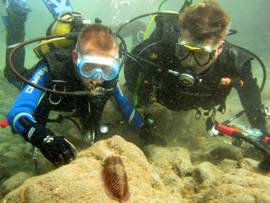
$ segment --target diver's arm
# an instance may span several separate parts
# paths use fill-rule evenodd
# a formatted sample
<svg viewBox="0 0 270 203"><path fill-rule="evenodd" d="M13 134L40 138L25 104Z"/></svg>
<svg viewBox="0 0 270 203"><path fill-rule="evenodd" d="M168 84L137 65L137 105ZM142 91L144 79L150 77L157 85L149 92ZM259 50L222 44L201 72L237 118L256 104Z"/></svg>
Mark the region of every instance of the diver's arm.
<svg viewBox="0 0 270 203"><path fill-rule="evenodd" d="M8 122L11 127L16 133L21 134L26 141L29 142L40 150L44 156L56 166L59 166L68 163L76 157L76 150L74 146L63 136L56 136L54 132L50 129L46 128L35 121L33 114L44 94L44 91L40 90L29 85L27 85L19 95L13 105L8 114ZM48 75L48 67L44 64L40 64L37 68L30 81L35 84L42 86L46 86Z"/></svg>
<svg viewBox="0 0 270 203"><path fill-rule="evenodd" d="M119 86L119 84L117 84L114 90L114 94L113 95L115 100L117 104L117 108L119 111L128 122L130 124L137 129L141 128L144 124L144 121L140 114L138 112L132 105L128 98L124 96Z"/></svg>
<svg viewBox="0 0 270 203"><path fill-rule="evenodd" d="M29 85L26 85L24 88L17 97L14 103L9 111L7 116L9 124L13 131L17 133L22 135L25 131L25 125L24 128L20 122L21 118L26 118L30 121L34 123L36 123L35 118L34 120L33 114L44 94L44 91L40 90ZM46 86L46 80L48 76L48 69L45 64L40 64L37 68L32 77L30 81L35 84L42 86Z"/></svg>
<svg viewBox="0 0 270 203"><path fill-rule="evenodd" d="M249 121L252 127L257 128L265 132L267 132L266 123L264 115L262 109L261 94L256 80L253 76L251 70L251 61L248 61L243 65L240 77L243 81L244 82L243 87L240 87L236 88L238 92L240 99L245 111Z"/></svg>
<svg viewBox="0 0 270 203"><path fill-rule="evenodd" d="M21 81L19 81L18 77L14 75L8 62L10 53L15 46L19 43L24 41L25 35L25 24L27 17L29 11L30 13L30 8L26 0L8 0L5 5L7 12L8 16L2 18L6 27L7 34L6 39L6 63L4 71L4 75L10 83L14 84L17 88L21 90L25 84ZM16 67L18 67L18 71L25 77L28 77L28 70L24 67L25 55L25 50L22 46L13 57L13 62Z"/></svg>
<svg viewBox="0 0 270 203"><path fill-rule="evenodd" d="M43 2L47 7L49 11L53 16L55 18L56 18L63 13L67 12L71 12L73 10L70 3L70 0L43 0Z"/></svg>

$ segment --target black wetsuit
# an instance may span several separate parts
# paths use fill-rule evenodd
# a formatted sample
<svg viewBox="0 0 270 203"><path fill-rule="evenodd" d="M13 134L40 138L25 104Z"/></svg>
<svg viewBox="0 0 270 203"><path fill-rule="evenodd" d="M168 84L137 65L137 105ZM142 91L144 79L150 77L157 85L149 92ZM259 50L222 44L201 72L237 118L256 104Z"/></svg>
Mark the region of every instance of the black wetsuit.
<svg viewBox="0 0 270 203"><path fill-rule="evenodd" d="M7 10L8 17L7 28L7 37L6 44L7 42L6 57L6 66L4 70L4 74L10 83L14 84L17 88L21 89L23 87L24 83L16 77L14 73L11 70L9 63L9 59L8 59L10 52L15 45L20 42L24 41L25 33L25 23L27 18L28 10L24 10L19 8L16 4L12 2L9 6ZM17 51L16 55L13 58L13 62L17 68L20 73L25 76L28 77L30 73L28 75L27 70L24 66L25 54L25 50L26 49L22 48L21 49ZM3 0L4 5L5 4L5 0Z"/></svg>
<svg viewBox="0 0 270 203"><path fill-rule="evenodd" d="M168 69L179 71L183 68L175 55L175 45L180 33L176 26L177 18L173 17L168 26L170 28L168 32L164 31L164 26L158 26L159 31L155 32L150 39L144 41L134 48L133 54L155 63L162 67L162 71L158 71L156 67L147 63L129 58L125 67L125 72L126 86L133 94L137 94L138 98L138 106L143 105L149 105L151 102L151 96L153 92L157 102L172 110L178 111L183 110L188 110L201 108L206 109L212 109L218 106L225 109L225 101L233 86L220 85L221 79L227 77L237 81L237 85L234 86L237 90L242 104L246 112L248 118L252 126L260 129L266 131L266 124L262 110L260 91L256 83L256 79L252 77L251 66L252 55L232 44L225 42L224 48L222 53L211 68L199 75L201 82L191 87L186 87L180 84L177 77L167 72ZM240 80L242 80L244 85L240 88Z"/></svg>
<svg viewBox="0 0 270 203"><path fill-rule="evenodd" d="M78 118L80 121L77 125L83 135L89 131L94 132L95 135L98 135L103 111L106 104L109 99L113 99L116 105L117 109L128 122L137 129L141 128L145 124L139 113L136 111L128 100L122 93L119 84L117 84L118 78L110 81L105 81L101 84L92 88L86 88L77 74L72 59L71 54L74 47L68 47L66 48L56 49L46 54L42 60L38 63L32 76L30 82L54 90L65 92L76 92L78 94L69 95L65 95L48 92L44 92L27 84L18 96L8 114L8 121L14 131L22 135L25 135L26 124L22 125L20 122L21 119L26 118L34 123L38 123L44 126L46 125L50 111L67 112L71 112L68 117L74 121L74 117ZM85 92L81 94L77 92Z"/></svg>
<svg viewBox="0 0 270 203"><path fill-rule="evenodd" d="M80 120L81 128L84 130L99 129L101 117L105 106L108 100L112 97L115 87L117 83L117 79L112 81L107 82L105 81L102 85L104 92L99 95L80 95L76 96L68 95L62 95L50 93L45 94L35 113L35 117L38 122L42 124L46 124L48 116L50 111L56 111L73 112L71 117L78 117ZM73 65L72 58L70 54L73 47L55 50L47 54L44 60L49 68L49 76L47 80L48 88L60 91L87 91L80 79L76 76Z"/></svg>

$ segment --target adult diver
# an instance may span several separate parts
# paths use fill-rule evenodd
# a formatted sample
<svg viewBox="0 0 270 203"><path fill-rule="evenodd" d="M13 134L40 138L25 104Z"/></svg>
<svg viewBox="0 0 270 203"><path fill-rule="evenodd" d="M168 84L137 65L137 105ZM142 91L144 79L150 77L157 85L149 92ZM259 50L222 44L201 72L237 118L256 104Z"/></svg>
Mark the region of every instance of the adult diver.
<svg viewBox="0 0 270 203"><path fill-rule="evenodd" d="M143 132L145 125L144 121L137 111L132 107L131 102L123 95L118 83L118 78L120 70L120 65L118 61L119 49L114 32L108 27L99 23L88 24L88 20L78 13L74 12L62 13L49 28L47 34L47 39L42 40L34 49L40 60L36 65L30 80L17 97L8 114L8 122L14 133L18 133L28 142L39 149L47 159L57 166L68 163L76 157L76 148L63 136L56 136L54 132L46 127L50 111L61 111L70 112L71 116L80 120L80 130L90 143L94 142L100 134L100 123L103 111L106 104L109 99L113 99L118 109L125 119L140 132ZM60 33L71 37L49 37L52 36L59 36ZM17 51L16 47L11 54L11 60L13 54ZM11 61L11 66L16 65Z"/></svg>
<svg viewBox="0 0 270 203"><path fill-rule="evenodd" d="M155 18L156 24L156 28L148 39L139 44L132 50L126 63L124 71L126 82L126 87L133 96L133 104L143 112L145 117L149 117L149 108L153 102L157 102L171 110L178 111L197 110L198 117L203 110L212 119L217 111L224 113L226 108L225 101L230 92L233 87L236 89L245 112L252 127L260 130L268 135L264 111L264 107L261 101L261 94L257 82L252 73L251 62L255 57L246 50L226 41L225 38L229 32L230 18L227 12L215 0L205 0L187 6L178 13L158 14ZM267 165L264 159L259 166L270 171L269 159ZM121 34L121 28L118 33Z"/></svg>

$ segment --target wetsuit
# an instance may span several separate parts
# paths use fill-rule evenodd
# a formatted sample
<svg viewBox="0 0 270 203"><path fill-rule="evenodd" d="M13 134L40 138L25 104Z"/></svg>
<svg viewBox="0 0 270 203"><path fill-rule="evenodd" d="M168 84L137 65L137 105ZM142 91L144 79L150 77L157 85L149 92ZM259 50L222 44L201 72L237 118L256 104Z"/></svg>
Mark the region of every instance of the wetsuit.
<svg viewBox="0 0 270 203"><path fill-rule="evenodd" d="M8 113L8 121L13 131L22 135L28 134L24 131L28 126L23 126L20 121L22 118L26 118L32 122L37 122L45 127L50 111L59 111L72 112L72 115L80 119L81 128L87 131L92 130L98 133L103 110L108 100L114 97L118 109L129 123L139 130L143 125L143 119L133 107L126 97L122 93L116 80L108 82L104 82L100 88L99 92L95 95L71 96L59 95L52 93L46 93L29 85L26 85L19 95ZM71 57L60 57L56 53L60 54L58 49L56 52L52 51L46 58L38 64L35 72L30 81L41 86L62 91L86 91L86 89L81 82L79 78L77 78Z"/></svg>
<svg viewBox="0 0 270 203"><path fill-rule="evenodd" d="M180 32L175 23L178 22L176 17L172 17L174 18L168 22L167 27L158 25L156 30L150 39L146 40L133 49L132 54L148 60L162 67L161 71L155 66L133 58L128 59L124 70L127 88L139 99L134 103L138 106L146 106L151 104L152 96L161 104L169 109L177 111L196 109L201 108L210 110L214 108L225 109L225 101L233 86L236 88L251 125L266 132L266 124L262 110L261 98L260 91L256 83L256 79L252 77L251 64L252 56L248 53L234 45L226 41L222 53L214 64L206 71L199 75L200 81L191 87L187 87L179 83L177 76L168 73L168 69L180 72L184 69L175 55L175 44L180 34ZM220 85L222 78L232 78L236 85ZM243 81L243 86L239 85L241 80Z"/></svg>
<svg viewBox="0 0 270 203"><path fill-rule="evenodd" d="M6 25L7 35L7 39L6 44L7 42L6 57L6 66L4 70L4 74L8 81L13 84L18 88L22 88L23 84L13 73L9 65L8 60L9 54L12 48L18 44L20 42L24 41L25 33L25 24L27 17L28 13L30 9L26 1L4 0L3 1L4 5L5 4L8 16L6 19L7 19ZM25 68L24 69L25 53L25 48L21 48L14 57L14 63L18 69L21 74L27 77L27 72Z"/></svg>

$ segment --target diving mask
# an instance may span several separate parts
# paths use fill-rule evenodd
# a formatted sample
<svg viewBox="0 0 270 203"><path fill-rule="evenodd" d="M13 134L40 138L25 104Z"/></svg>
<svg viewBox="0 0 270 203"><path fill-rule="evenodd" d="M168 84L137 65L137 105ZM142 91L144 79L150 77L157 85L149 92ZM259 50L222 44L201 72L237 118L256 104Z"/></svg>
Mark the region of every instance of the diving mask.
<svg viewBox="0 0 270 203"><path fill-rule="evenodd" d="M88 80L93 79L91 80L110 81L117 78L119 74L120 70L120 66L117 62L115 58L87 55L80 55L79 53L76 66L77 71L82 78Z"/></svg>
<svg viewBox="0 0 270 203"><path fill-rule="evenodd" d="M200 66L204 66L210 63L214 56L216 51L216 49L212 49L212 48L207 46L203 47L199 47L191 45L190 44L183 41L177 43L175 49L175 56L181 61L186 59L190 56L192 55L196 63Z"/></svg>

